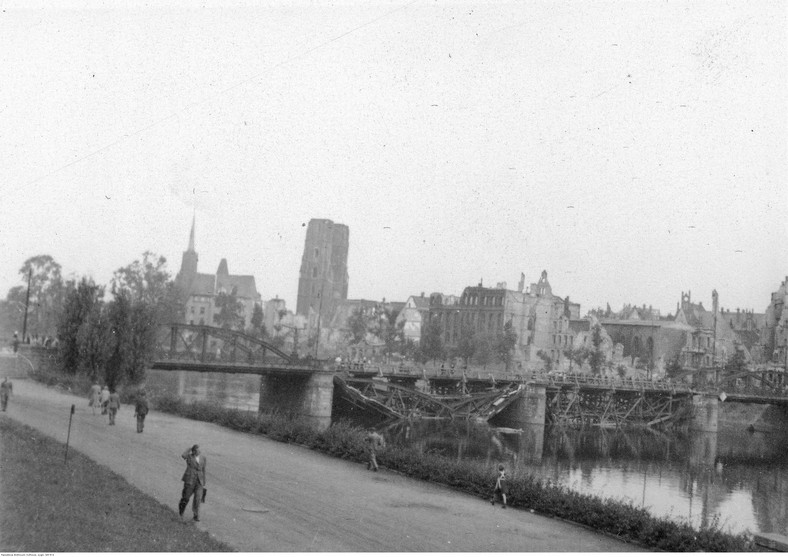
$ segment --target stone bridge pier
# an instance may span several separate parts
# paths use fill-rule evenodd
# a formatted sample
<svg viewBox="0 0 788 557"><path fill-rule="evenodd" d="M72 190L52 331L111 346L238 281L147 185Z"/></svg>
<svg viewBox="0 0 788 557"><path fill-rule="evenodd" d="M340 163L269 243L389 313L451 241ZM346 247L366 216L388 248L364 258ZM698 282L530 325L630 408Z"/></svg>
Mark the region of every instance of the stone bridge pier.
<svg viewBox="0 0 788 557"><path fill-rule="evenodd" d="M296 374L284 372L280 374L272 373L261 375L260 381L259 412L268 414L273 413L282 413L303 418L309 425L320 430L324 430L330 426L331 420L333 393L333 373Z"/></svg>
<svg viewBox="0 0 788 557"><path fill-rule="evenodd" d="M495 420L504 423L510 423L518 427L531 426L544 426L546 417L546 384L533 382L526 384L525 388L517 399L508 405L506 409L496 416Z"/></svg>

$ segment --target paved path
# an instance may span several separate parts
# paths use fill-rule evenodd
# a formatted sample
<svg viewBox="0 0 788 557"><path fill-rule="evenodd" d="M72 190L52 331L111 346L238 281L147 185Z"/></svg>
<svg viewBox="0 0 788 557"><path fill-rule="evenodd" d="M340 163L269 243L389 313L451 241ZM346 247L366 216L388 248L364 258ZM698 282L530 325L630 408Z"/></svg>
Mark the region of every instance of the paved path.
<svg viewBox="0 0 788 557"><path fill-rule="evenodd" d="M26 380L14 380L14 389L7 415L65 443L71 404L77 404L71 432L71 446L123 476L130 483L175 510L182 485L180 481L185 465L179 454L197 442L208 459L207 474L208 497L198 524L174 522L174 527L199 527L242 552L269 551L285 552L320 551L343 552L370 551L427 552L461 551L466 552L530 551L545 552L632 552L639 548L575 526L520 510L492 507L487 501L383 470L376 474L367 472L364 465L333 458L299 447L157 412L148 415L144 434L136 434L133 407L124 405L119 412L116 426L108 426L107 416L93 415L85 400Z"/></svg>

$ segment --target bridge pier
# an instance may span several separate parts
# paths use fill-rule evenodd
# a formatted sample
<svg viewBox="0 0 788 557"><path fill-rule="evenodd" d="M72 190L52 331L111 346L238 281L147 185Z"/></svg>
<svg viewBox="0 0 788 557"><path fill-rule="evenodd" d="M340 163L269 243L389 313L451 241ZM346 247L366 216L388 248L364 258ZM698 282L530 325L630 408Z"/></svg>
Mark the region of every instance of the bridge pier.
<svg viewBox="0 0 788 557"><path fill-rule="evenodd" d="M330 427L333 395L333 375L328 373L315 373L307 375L297 375L291 374L286 375L270 374L261 376L260 383L259 413L271 413L278 412L297 416L303 418L313 427L320 430Z"/></svg>
<svg viewBox="0 0 788 557"><path fill-rule="evenodd" d="M719 400L716 394L696 394L692 396L693 413L689 427L690 431L713 432L718 432Z"/></svg>
<svg viewBox="0 0 788 557"><path fill-rule="evenodd" d="M544 426L546 417L546 389L547 385L543 383L528 383L518 398L511 403L500 413L494 419L495 422L514 425L518 427L529 426Z"/></svg>

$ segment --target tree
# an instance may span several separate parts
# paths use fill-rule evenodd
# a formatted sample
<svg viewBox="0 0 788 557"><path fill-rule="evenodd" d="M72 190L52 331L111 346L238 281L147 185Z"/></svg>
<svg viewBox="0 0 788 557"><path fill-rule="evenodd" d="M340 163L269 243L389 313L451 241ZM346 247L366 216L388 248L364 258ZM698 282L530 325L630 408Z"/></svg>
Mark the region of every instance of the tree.
<svg viewBox="0 0 788 557"><path fill-rule="evenodd" d="M154 321L158 324L165 324L182 320L184 308L182 294L171 279L171 276L166 267L166 258L159 256L149 251L145 251L141 260L136 260L130 264L115 271L111 283L111 292L126 291L132 304L143 303L153 310Z"/></svg>
<svg viewBox="0 0 788 557"><path fill-rule="evenodd" d="M402 353L404 346L404 322L397 324L398 311L384 305L383 310L371 331L385 343L385 351L388 356L394 353Z"/></svg>
<svg viewBox="0 0 788 557"><path fill-rule="evenodd" d="M516 345L517 339L517 334L513 327L511 319L504 324L503 332L497 337L494 348L497 359L505 364L505 369L508 374L512 357L512 353Z"/></svg>
<svg viewBox="0 0 788 557"><path fill-rule="evenodd" d="M730 356L725 364L724 369L727 374L737 373L745 370L747 366L746 356L743 350L736 349Z"/></svg>
<svg viewBox="0 0 788 557"><path fill-rule="evenodd" d="M601 375L601 371L605 364L606 358L602 348L603 341L601 324L600 326L597 322L592 328L592 333L591 337L592 347L588 357L588 361L593 375Z"/></svg>
<svg viewBox="0 0 788 557"><path fill-rule="evenodd" d="M475 347L474 354L474 360L476 364L481 365L485 370L487 365L495 358L495 350L496 338L488 334L479 334L474 337L474 343Z"/></svg>
<svg viewBox="0 0 788 557"><path fill-rule="evenodd" d="M59 340L59 354L65 372L73 375L79 371L82 363L82 357L81 338L86 335L79 333L89 320L94 311L100 312L104 289L94 284L92 280L83 278L77 286L73 285L68 289L58 323L57 332ZM93 379L97 378L93 374Z"/></svg>
<svg viewBox="0 0 788 557"><path fill-rule="evenodd" d="M679 354L674 359L669 360L665 368L665 373L667 377L672 378L681 373L683 369L681 364Z"/></svg>
<svg viewBox="0 0 788 557"><path fill-rule="evenodd" d="M351 344L359 344L364 340L369 327L368 318L363 308L355 308L347 320L347 326L349 330Z"/></svg>
<svg viewBox="0 0 788 557"><path fill-rule="evenodd" d="M580 368L588 357L589 353L587 349L581 347L579 348L572 348L564 350L564 356L568 359L570 363L570 367L569 372L572 373L573 369L573 364L577 364Z"/></svg>
<svg viewBox="0 0 788 557"><path fill-rule="evenodd" d="M57 326L58 318L64 298L64 287L61 275L61 266L50 255L37 255L26 260L20 269L19 273L24 283L21 291L26 296L28 277L30 277L30 295L27 314L27 333L35 335L54 335Z"/></svg>
<svg viewBox="0 0 788 557"><path fill-rule="evenodd" d="M445 356L445 350L443 340L443 333L442 328L437 319L431 319L423 330L420 349L425 361L430 359L434 362L439 359L442 360Z"/></svg>
<svg viewBox="0 0 788 557"><path fill-rule="evenodd" d="M468 324L463 324L462 328L461 328L455 351L458 356L462 358L467 366L477 349L477 345L473 330Z"/></svg>
<svg viewBox="0 0 788 557"><path fill-rule="evenodd" d="M264 316L262 307L259 303L255 303L250 321L250 335L260 339L265 339L267 336L266 328L263 322L264 320Z"/></svg>
<svg viewBox="0 0 788 557"><path fill-rule="evenodd" d="M214 305L220 310L215 316L215 322L218 327L233 330L243 330L244 321L243 314L244 309L242 303L236 299L236 289L234 288L229 294L223 292L217 295L214 300Z"/></svg>
<svg viewBox="0 0 788 557"><path fill-rule="evenodd" d="M547 352L543 350L539 350L536 355L541 359L542 359L545 365L545 370L548 372L552 370L553 363L553 359Z"/></svg>

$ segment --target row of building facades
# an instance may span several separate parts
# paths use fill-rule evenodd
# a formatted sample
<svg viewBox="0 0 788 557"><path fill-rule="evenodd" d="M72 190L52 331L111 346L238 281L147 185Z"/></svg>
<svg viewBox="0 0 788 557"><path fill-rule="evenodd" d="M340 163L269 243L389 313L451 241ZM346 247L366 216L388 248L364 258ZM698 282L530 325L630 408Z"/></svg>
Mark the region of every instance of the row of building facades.
<svg viewBox="0 0 788 557"><path fill-rule="evenodd" d="M788 312L783 312L788 296L788 277L782 282L763 313L738 308L734 310L720 306L717 291L711 293L711 308L693 300L690 292L682 292L673 314L664 315L653 307L627 305L621 311L594 309L581 316L581 305L553 293L546 271L542 271L537 281L527 286L522 273L516 289L509 289L504 281L492 287L479 284L465 287L460 295L437 293L413 295L402 303L348 298L348 276L349 227L324 219L312 219L308 224L299 277L296 313L287 310L285 301L277 297L263 302L252 275L230 275L226 259L222 259L215 274L198 273L194 221L176 282L185 294L185 323L216 325L217 308L214 303L218 294L233 294L243 307L244 330L250 328L255 305L262 307L263 323L270 338L281 337L284 344L300 354L311 353L321 358L340 356L353 360L380 360L385 352L384 342L369 332L361 342L349 343L348 321L355 312L363 312L369 320L385 319L394 312L405 337L418 345L429 320L439 323L443 343L449 353L456 348L463 334L500 336L508 325L516 337L510 361L515 370L537 370L549 359L553 369L571 369L571 352L591 347L591 328L601 325L602 348L611 367L644 370L658 378L672 361L685 368L698 369L721 366L739 351L751 363L785 366L788 361Z"/></svg>

